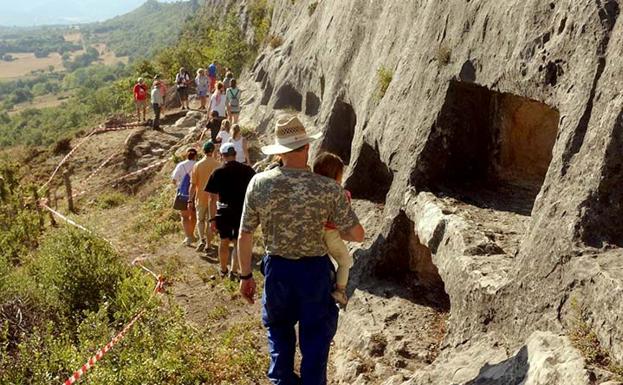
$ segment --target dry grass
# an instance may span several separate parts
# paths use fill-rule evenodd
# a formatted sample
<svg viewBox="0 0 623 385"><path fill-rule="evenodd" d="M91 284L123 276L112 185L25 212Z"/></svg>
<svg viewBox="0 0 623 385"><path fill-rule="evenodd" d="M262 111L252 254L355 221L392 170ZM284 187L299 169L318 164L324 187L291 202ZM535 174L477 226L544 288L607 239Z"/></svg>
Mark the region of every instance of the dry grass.
<svg viewBox="0 0 623 385"><path fill-rule="evenodd" d="M49 66L53 66L56 71L64 69L62 61L62 56L55 52L50 54L46 58L36 58L34 53L8 53L16 59L10 62L4 61L0 61L0 80L10 80L31 75L33 71L49 71ZM128 57L117 57L112 51L107 48L105 44L97 44L92 46L97 49L100 54L100 58L98 62L107 65L113 65L119 62L128 63ZM77 56L85 53L84 49L72 52L70 56L72 60Z"/></svg>
<svg viewBox="0 0 623 385"><path fill-rule="evenodd" d="M16 59L10 62L4 61L0 61L0 79L8 80L31 75L31 72L40 70L47 71L49 66L52 65L56 69L62 68L62 57L57 53L50 53L48 57L42 58L36 58L34 53L8 53Z"/></svg>
<svg viewBox="0 0 623 385"><path fill-rule="evenodd" d="M42 108L56 107L60 105L67 100L71 93L66 92L55 95L53 94L48 94L40 96L34 97L32 101L16 104L9 112L10 116L18 113L24 110L31 108L41 109Z"/></svg>
<svg viewBox="0 0 623 385"><path fill-rule="evenodd" d="M65 41L71 42L74 43L81 43L82 39L82 36L80 32L69 32L71 33L66 33L64 36Z"/></svg>
<svg viewBox="0 0 623 385"><path fill-rule="evenodd" d="M579 350L586 361L587 365L595 366L609 371L615 374L618 380L623 380L623 365L615 361L608 350L602 346L595 332L590 326L588 322L588 318L584 309L579 304L576 299L571 299L571 305L572 321L569 333L569 337L575 348Z"/></svg>
<svg viewBox="0 0 623 385"><path fill-rule="evenodd" d="M271 47L271 48L275 49L279 47L283 44L284 40L282 36L276 35L271 35L269 38L269 43Z"/></svg>
<svg viewBox="0 0 623 385"><path fill-rule="evenodd" d="M447 65L450 63L452 54L451 50L447 45L443 44L441 44L438 48L436 54L436 59L440 65Z"/></svg>

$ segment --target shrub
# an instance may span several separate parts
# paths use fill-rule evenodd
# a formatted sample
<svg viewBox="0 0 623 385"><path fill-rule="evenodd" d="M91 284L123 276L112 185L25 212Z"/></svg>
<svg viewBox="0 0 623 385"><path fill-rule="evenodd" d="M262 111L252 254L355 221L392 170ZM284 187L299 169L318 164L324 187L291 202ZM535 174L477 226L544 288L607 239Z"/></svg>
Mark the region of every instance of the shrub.
<svg viewBox="0 0 623 385"><path fill-rule="evenodd" d="M382 65L377 71L378 81L378 98L381 99L383 98L393 78L393 72Z"/></svg>
<svg viewBox="0 0 623 385"><path fill-rule="evenodd" d="M17 174L18 166L0 162L0 255L6 263L20 264L25 256L38 245L39 238L43 230L40 224L40 217L35 208L32 193L30 188L20 185L19 181L20 175Z"/></svg>
<svg viewBox="0 0 623 385"><path fill-rule="evenodd" d="M265 43L271 25L272 9L268 4L268 0L254 0L249 4L248 9L254 36L254 46L257 50L261 45Z"/></svg>
<svg viewBox="0 0 623 385"><path fill-rule="evenodd" d="M319 2L315 1L311 3L310 3L308 7L308 12L309 16L312 16L314 13L318 5L318 3Z"/></svg>
<svg viewBox="0 0 623 385"><path fill-rule="evenodd" d="M279 47L283 44L284 40L281 36L277 35L271 35L269 43L271 47L271 48L275 49Z"/></svg>
<svg viewBox="0 0 623 385"><path fill-rule="evenodd" d="M441 44L438 48L436 54L436 60L437 60L439 64L444 65L444 66L450 63L451 59L451 49L444 44Z"/></svg>
<svg viewBox="0 0 623 385"><path fill-rule="evenodd" d="M52 153L55 155L68 154L71 150L71 139L69 138L62 138L58 140L57 140L52 149Z"/></svg>
<svg viewBox="0 0 623 385"><path fill-rule="evenodd" d="M109 209L117 207L123 204L128 200L128 196L119 192L114 191L110 192L101 193L96 199L96 207L103 209Z"/></svg>
<svg viewBox="0 0 623 385"><path fill-rule="evenodd" d="M106 241L77 229L67 228L62 228L49 235L42 244L36 258L30 267L30 273L38 282L52 293L65 308L68 314L80 314L85 310L96 311L101 303L113 298L119 284L128 274L127 268L120 258Z"/></svg>
<svg viewBox="0 0 623 385"><path fill-rule="evenodd" d="M575 348L579 350L585 359L587 364L607 369L616 375L619 380L623 380L623 365L615 361L609 351L602 346L596 334L587 321L585 310L579 304L574 297L571 301L571 311L573 317L569 333L569 337Z"/></svg>

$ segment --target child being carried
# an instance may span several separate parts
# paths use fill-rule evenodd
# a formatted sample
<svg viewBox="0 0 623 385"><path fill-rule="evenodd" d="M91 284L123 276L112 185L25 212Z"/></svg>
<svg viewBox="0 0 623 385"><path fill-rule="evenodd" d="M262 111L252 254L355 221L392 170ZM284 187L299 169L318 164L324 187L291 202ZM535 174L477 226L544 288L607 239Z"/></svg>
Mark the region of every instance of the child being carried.
<svg viewBox="0 0 623 385"><path fill-rule="evenodd" d="M325 229L323 237L328 250L329 255L336 261L338 266L336 274L336 287L331 295L340 305L346 305L348 301L346 293L346 286L348 281L349 271L353 264L353 259L340 235L339 231L334 223L328 222L325 225ZM313 172L320 175L333 179L341 185L343 176L344 164L340 157L331 153L326 152L319 155L316 159L313 165ZM344 191L350 203L351 196L349 191L345 190Z"/></svg>

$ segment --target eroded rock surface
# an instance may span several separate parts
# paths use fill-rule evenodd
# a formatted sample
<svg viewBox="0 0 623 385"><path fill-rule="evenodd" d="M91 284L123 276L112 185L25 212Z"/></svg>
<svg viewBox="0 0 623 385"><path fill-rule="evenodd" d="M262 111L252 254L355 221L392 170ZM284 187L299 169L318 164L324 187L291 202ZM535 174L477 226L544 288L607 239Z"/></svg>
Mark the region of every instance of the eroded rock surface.
<svg viewBox="0 0 623 385"><path fill-rule="evenodd" d="M320 1L312 13L307 3L276 0L270 34L283 37L283 45L263 51L241 85L245 91L243 124L253 123L269 142L274 121L280 113L298 113L312 131L322 131L326 137L314 147L339 153L349 164L345 185L352 191L371 238L355 252L356 259L350 291L354 299L344 312L336 345L336 381L344 383L481 384L588 384L581 357L563 336L573 325L573 301L586 309L587 319L601 343L617 360L623 360L622 294L623 286L623 157L623 104L620 81L623 34L618 0L506 1ZM430 326L436 319L445 316L447 333L438 341L433 364L426 355ZM403 342L413 349L402 362L397 352ZM382 334L386 349L371 348L370 342ZM401 327L392 330L391 321L397 308ZM391 75L383 85L379 69Z"/></svg>

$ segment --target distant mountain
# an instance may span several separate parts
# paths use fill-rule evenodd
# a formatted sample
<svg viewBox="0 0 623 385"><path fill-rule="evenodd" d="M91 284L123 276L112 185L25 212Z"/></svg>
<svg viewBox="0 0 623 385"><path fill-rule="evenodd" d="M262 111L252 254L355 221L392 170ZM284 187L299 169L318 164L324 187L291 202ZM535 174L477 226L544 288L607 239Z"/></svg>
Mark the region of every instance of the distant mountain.
<svg viewBox="0 0 623 385"><path fill-rule="evenodd" d="M7 26L27 26L57 24L65 24L85 23L105 20L128 12L142 4L145 0L31 0L18 2L11 0L0 0L0 25ZM163 0L169 2L172 0Z"/></svg>
<svg viewBox="0 0 623 385"><path fill-rule="evenodd" d="M130 12L103 22L92 23L80 27L85 38L92 43L102 42L114 51L117 56L148 57L159 49L175 42L185 22L199 7L199 1L197 0L162 3L155 0L148 0L138 8Z"/></svg>

